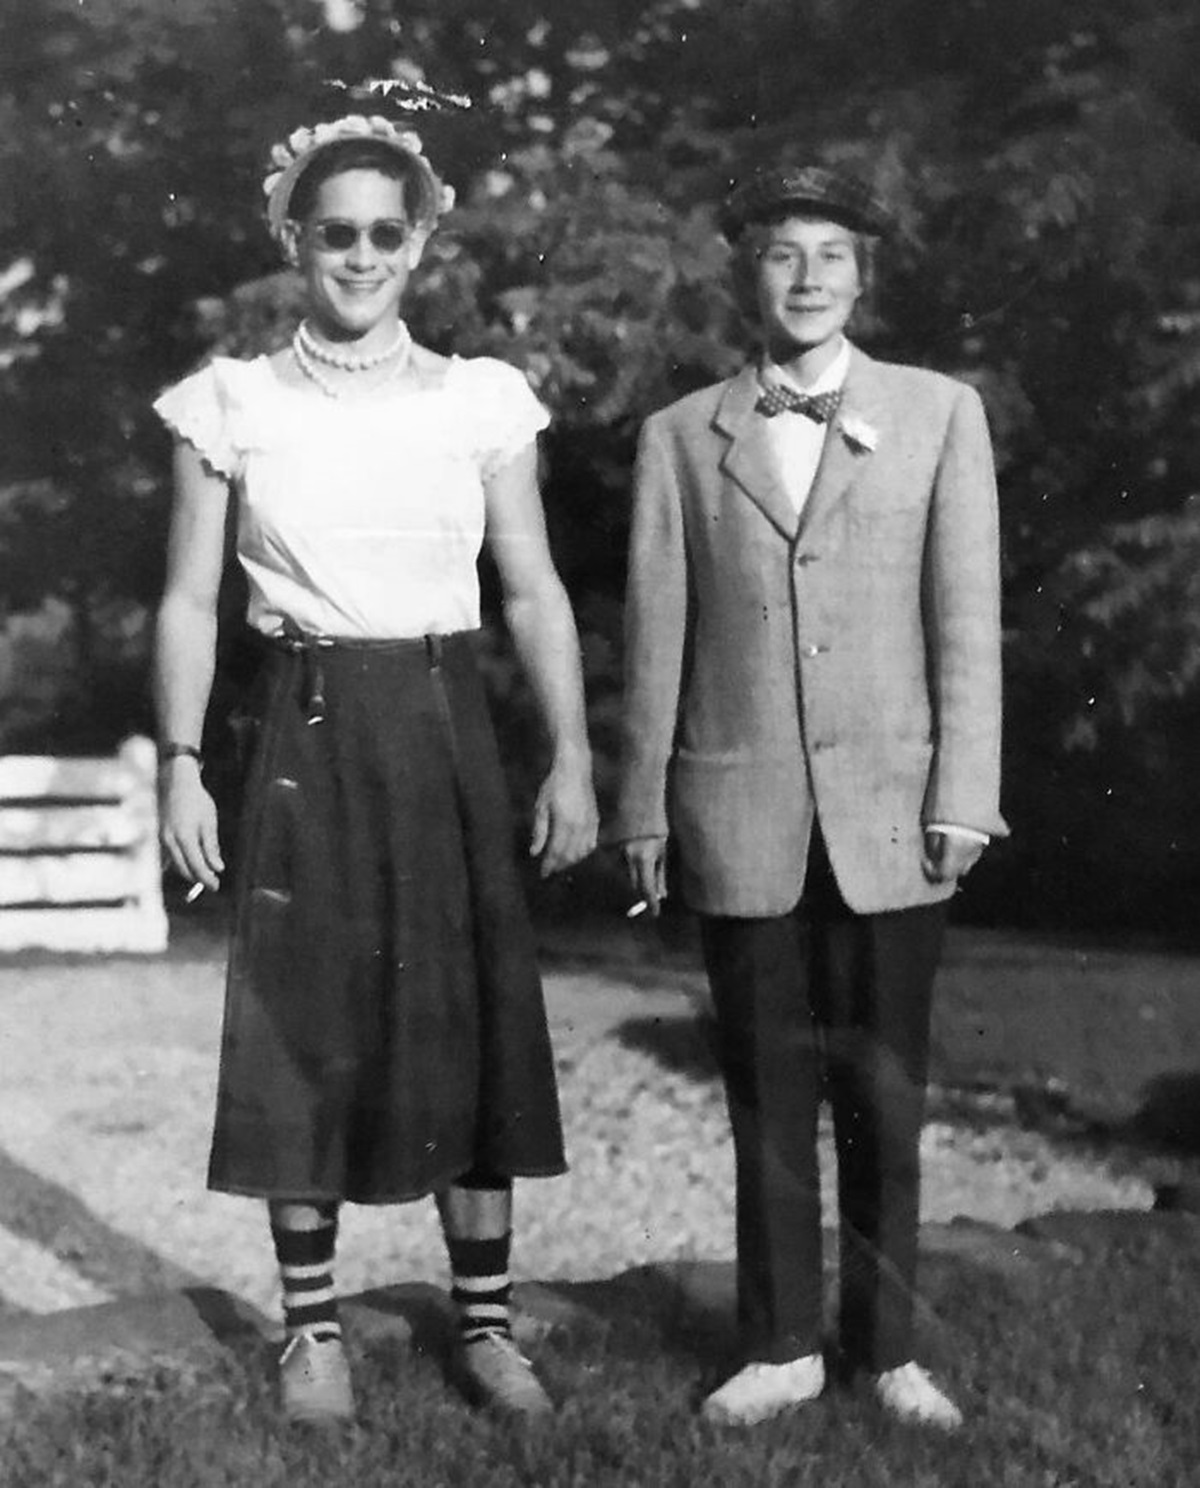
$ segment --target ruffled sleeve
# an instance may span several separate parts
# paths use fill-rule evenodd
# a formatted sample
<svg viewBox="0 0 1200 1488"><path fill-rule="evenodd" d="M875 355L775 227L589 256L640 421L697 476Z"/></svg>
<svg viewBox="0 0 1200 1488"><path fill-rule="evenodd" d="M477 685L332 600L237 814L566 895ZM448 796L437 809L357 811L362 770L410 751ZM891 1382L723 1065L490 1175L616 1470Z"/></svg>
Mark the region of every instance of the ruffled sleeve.
<svg viewBox="0 0 1200 1488"><path fill-rule="evenodd" d="M471 420L475 433L475 448L481 474L487 478L530 444L550 422L550 415L533 393L523 373L508 363L492 358L477 358L464 364L468 374Z"/></svg>
<svg viewBox="0 0 1200 1488"><path fill-rule="evenodd" d="M153 404L154 410L173 433L194 447L214 472L231 480L239 476L240 456L234 437L229 391L218 363L213 362L165 391Z"/></svg>

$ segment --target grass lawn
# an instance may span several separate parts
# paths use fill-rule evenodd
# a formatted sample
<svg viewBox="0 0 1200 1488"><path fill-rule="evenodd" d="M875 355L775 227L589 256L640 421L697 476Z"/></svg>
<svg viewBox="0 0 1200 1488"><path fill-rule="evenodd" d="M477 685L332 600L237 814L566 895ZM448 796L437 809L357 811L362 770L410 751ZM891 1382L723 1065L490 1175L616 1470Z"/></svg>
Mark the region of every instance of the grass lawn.
<svg viewBox="0 0 1200 1488"><path fill-rule="evenodd" d="M604 1288L604 1302L544 1338L532 1351L562 1408L552 1424L530 1431L474 1413L447 1392L436 1357L377 1342L355 1356L360 1424L332 1435L284 1428L275 1405L266 1349L231 1357L219 1375L169 1376L27 1408L8 1429L0 1454L0 1482L13 1487L189 1488L193 1485L295 1485L299 1488L450 1488L454 1485L629 1488L779 1485L820 1488L945 1485L950 1488L1182 1488L1197 1481L1200 1440L1195 1384L1200 1344L1200 1222L1180 1216L1153 1216L1110 1233L1101 1225L1081 1250L1053 1252L1008 1274L948 1255L924 1262L923 1354L967 1412L968 1429L951 1439L885 1419L862 1388L835 1393L803 1411L745 1434L716 1431L697 1418L696 1402L718 1379L730 1343L727 1322L684 1310L674 1294L636 1274Z"/></svg>
<svg viewBox="0 0 1200 1488"><path fill-rule="evenodd" d="M1194 1398L1200 1351L1200 1219L1150 1214L1116 1229L1099 1222L1073 1250L1007 1269L947 1251L923 1260L920 1354L967 1412L968 1428L953 1440L895 1425L862 1390L837 1393L796 1416L739 1436L715 1431L697 1418L696 1404L731 1362L732 1320L687 1312L670 1290L625 1278L581 1288L593 1309L545 1337L532 1351L562 1409L552 1424L531 1434L471 1412L445 1388L436 1352L418 1353L379 1341L353 1344L360 1424L330 1437L286 1429L274 1403L273 1359L265 1346L235 1353L209 1372L107 1381L103 1389L44 1402L21 1396L13 1419L0 1423L0 1488L207 1488L505 1485L557 1488L760 1485L924 1488L1189 1488L1200 1483L1200 1414ZM1200 1011L1194 959L1051 948L974 935L950 945L935 1023L936 1117L973 1130L983 1107L955 1087L981 1082L1020 1094L1052 1080L1067 1090L1063 1151L1105 1135L1074 1130L1077 1101L1122 1115L1144 1111L1161 1083L1167 1133L1179 1139L1183 1112L1198 1110ZM692 1168L670 1159L670 1141L703 1169L714 1165L699 1136L718 1123L712 1073L694 1024L652 1008L591 1016L593 992L562 977L559 1039L576 1085L589 1079L573 1156L605 1203L592 1224L625 1265L636 1257L621 1226L638 1228L643 1199L654 1212L656 1253L714 1254L711 1224L702 1219L694 1248L664 1247L665 1174L681 1176L693 1201ZM8 1095L21 1115L15 1071L30 1070L72 1092L79 1082L45 1063L45 1049L71 1043L60 1032L47 1044L46 1009L55 1009L94 1065L110 1039L115 1072L149 1069L159 1043L174 1106L212 1039L209 970L220 944L192 946L191 995L161 996L161 967L137 968L146 986L134 997L128 963L89 965L87 987L65 999L58 965L23 968L6 989ZM141 1084L137 1109L97 1109L109 1153L135 1116L131 1147L166 1129ZM689 957L640 970L632 957L626 986L691 985L698 975ZM635 1130L654 1153L654 1168L636 1168L624 1146ZM48 1207L45 1231L28 1227L46 1245L75 1213ZM982 1166L988 1199L994 1202L1001 1173ZM45 1092L31 1085L26 1102L44 1111ZM667 1126L648 1125L646 1093ZM615 1077L628 1066L638 1078L631 1092ZM1151 1155L1134 1146L1129 1160L1141 1171Z"/></svg>

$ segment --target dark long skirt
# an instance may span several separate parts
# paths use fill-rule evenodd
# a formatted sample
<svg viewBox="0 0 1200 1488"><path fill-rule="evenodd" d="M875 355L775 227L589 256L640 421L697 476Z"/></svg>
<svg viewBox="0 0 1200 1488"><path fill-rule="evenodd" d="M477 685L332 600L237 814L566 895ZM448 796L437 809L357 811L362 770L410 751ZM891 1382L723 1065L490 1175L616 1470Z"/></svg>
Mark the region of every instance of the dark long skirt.
<svg viewBox="0 0 1200 1488"><path fill-rule="evenodd" d="M506 791L470 636L381 645L342 645L294 655L271 646L265 662L262 720L244 808L235 923L230 957L210 1186L223 1191L299 1200L344 1199L370 1204L418 1198L475 1168L502 1176L554 1175L565 1170L557 1095L534 943L517 871ZM319 667L326 717L307 723Z"/></svg>

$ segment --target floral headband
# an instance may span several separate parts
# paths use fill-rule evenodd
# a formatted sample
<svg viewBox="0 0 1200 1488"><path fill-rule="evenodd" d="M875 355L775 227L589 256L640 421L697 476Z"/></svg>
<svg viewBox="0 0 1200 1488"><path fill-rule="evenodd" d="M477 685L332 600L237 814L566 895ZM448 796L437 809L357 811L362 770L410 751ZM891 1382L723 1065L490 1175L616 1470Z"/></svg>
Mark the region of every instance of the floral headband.
<svg viewBox="0 0 1200 1488"><path fill-rule="evenodd" d="M271 170L261 185L267 200L267 219L272 236L278 241L282 240L293 193L299 179L321 151L335 144L357 140L379 143L404 158L412 168L411 178L417 186L418 198L412 209L413 220L417 225L432 226L442 212L450 210L454 203L454 189L441 182L423 152L420 138L414 131L397 129L387 118L376 115L351 114L333 121L296 129L284 143L276 144L270 154Z"/></svg>

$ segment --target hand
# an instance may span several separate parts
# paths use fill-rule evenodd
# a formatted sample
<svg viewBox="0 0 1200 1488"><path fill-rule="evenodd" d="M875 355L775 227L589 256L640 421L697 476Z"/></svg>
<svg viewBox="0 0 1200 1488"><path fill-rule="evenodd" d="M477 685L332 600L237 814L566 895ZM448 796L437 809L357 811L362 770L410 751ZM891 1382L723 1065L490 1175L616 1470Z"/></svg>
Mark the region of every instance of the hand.
<svg viewBox="0 0 1200 1488"><path fill-rule="evenodd" d="M652 916L659 916L661 902L667 898L666 869L666 855L667 841L665 837L653 836L630 839L621 844L621 852L633 891L648 907Z"/></svg>
<svg viewBox="0 0 1200 1488"><path fill-rule="evenodd" d="M932 883L953 882L965 876L979 859L986 844L971 838L954 833L927 830L924 835L924 849L922 857L922 868L927 879Z"/></svg>
<svg viewBox="0 0 1200 1488"><path fill-rule="evenodd" d="M543 878L567 868L587 857L595 849L598 832L598 811L592 782L590 756L585 754L556 760L539 791L534 810L529 856L541 858L540 873Z"/></svg>
<svg viewBox="0 0 1200 1488"><path fill-rule="evenodd" d="M197 761L183 755L165 763L160 772L160 838L175 869L189 882L202 884L213 892L219 888L219 874L225 870L219 846L217 810L212 798L202 783Z"/></svg>

